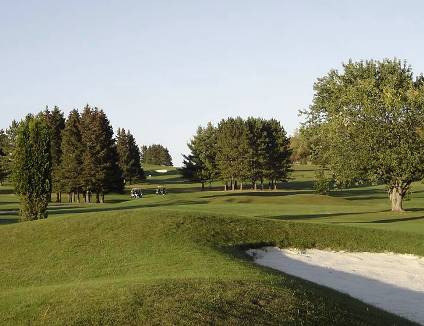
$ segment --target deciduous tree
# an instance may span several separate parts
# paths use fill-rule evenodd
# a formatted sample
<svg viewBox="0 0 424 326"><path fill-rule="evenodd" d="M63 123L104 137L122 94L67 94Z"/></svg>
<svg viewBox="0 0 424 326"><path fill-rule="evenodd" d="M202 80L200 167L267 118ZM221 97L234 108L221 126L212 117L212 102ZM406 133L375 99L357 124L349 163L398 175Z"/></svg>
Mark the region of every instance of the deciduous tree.
<svg viewBox="0 0 424 326"><path fill-rule="evenodd" d="M381 61L373 61L347 62L341 71L333 70L316 82L314 87L315 93L312 105L305 113L308 119L307 126L312 127L320 143L314 148L314 154L322 165L330 169L338 183L344 185L360 181L366 181L386 184L393 211L402 211L404 198L414 181L422 180L424 173L424 139L421 134L424 126L424 85L422 76L414 77L411 67L400 60L387 60Z"/></svg>
<svg viewBox="0 0 424 326"><path fill-rule="evenodd" d="M50 146L50 135L49 130L45 122L42 118L29 115L20 123L17 134L16 144L13 157L13 179L16 191L20 198L20 214L22 220L33 220L47 217L47 208L52 186L51 182L52 164Z"/></svg>

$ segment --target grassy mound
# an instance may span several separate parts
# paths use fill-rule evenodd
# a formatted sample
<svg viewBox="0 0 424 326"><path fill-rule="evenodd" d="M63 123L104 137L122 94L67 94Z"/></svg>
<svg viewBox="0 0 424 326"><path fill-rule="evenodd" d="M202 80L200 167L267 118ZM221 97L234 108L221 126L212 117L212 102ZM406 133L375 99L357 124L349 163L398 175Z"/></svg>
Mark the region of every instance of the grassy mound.
<svg viewBox="0 0 424 326"><path fill-rule="evenodd" d="M255 265L245 253L245 249L267 245L290 247L410 253L424 256L424 219L423 215L424 185L417 184L411 200L407 204L409 212L392 214L383 187L359 187L333 193L330 197L313 194L312 183L314 168L310 166L296 166L292 181L279 185L279 191L248 191L222 192L222 184L215 183L207 187L208 191L200 192L200 186L182 179L177 169L170 167L146 166L146 175L150 176L143 184L128 186L141 188L146 196L139 200L129 200L129 188L125 194L107 194L107 204L50 204L48 220L17 223L17 200L10 185L0 188L0 324L69 324L124 325L147 324L155 325L172 324L226 324L362 325L401 325L409 322L329 289ZM170 193L165 196L154 195L157 186L165 186ZM167 168L167 173L155 172Z"/></svg>
<svg viewBox="0 0 424 326"><path fill-rule="evenodd" d="M56 217L41 221L1 226L0 231L0 245L4 249L0 265L0 324L28 323L39 324L202 324L210 323L231 324L243 322L247 324L278 324L282 323L305 324L400 324L406 321L371 307L349 297L319 286L254 265L244 254L244 248L269 243L279 243L302 246L302 237L315 235L314 246L348 246L373 237L373 230L346 232L335 241L325 236L328 226L293 223L262 219L178 213L167 211L137 209L129 211L92 213ZM367 244L379 249L379 243L387 240L391 233L378 232L377 240L369 240ZM394 245L402 249L402 242Z"/></svg>

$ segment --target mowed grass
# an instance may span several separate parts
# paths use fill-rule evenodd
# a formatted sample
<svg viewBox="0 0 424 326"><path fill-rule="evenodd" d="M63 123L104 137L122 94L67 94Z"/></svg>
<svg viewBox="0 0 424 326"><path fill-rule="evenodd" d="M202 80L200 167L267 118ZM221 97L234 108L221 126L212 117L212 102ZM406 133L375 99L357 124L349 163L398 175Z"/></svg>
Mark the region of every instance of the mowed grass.
<svg viewBox="0 0 424 326"><path fill-rule="evenodd" d="M317 196L310 190L314 167L297 167L292 180L277 191L222 192L219 184L212 185L213 191L199 192L199 185L185 182L174 168L166 174L155 174L153 166L149 174L153 175L142 186L147 196L139 200L129 200L128 193L107 196L107 204L51 204L49 219L17 224L17 202L9 187L2 187L0 193L0 243L2 250L0 257L0 324L234 324L315 324L393 325L408 324L405 320L369 306L337 292L255 265L245 253L246 248L270 245L377 251L390 251L414 253L424 256L424 241L420 192L413 196L407 207L414 210L403 214L392 214L382 187L356 188L329 196ZM170 194L157 197L153 192L157 185L165 185Z"/></svg>

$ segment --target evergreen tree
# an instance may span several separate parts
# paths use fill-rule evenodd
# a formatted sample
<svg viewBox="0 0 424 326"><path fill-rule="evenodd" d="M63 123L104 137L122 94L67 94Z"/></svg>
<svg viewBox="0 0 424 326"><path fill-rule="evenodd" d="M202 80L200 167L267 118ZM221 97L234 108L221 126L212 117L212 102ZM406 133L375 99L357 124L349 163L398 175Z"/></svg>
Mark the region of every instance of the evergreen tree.
<svg viewBox="0 0 424 326"><path fill-rule="evenodd" d="M237 118L229 118L220 122L218 126L217 137L217 149L216 162L222 178L225 182L230 181L231 189L234 190L237 186L237 181L240 181L240 189L243 190L243 181L248 178L248 162L246 157L248 150L248 141L246 123L239 117Z"/></svg>
<svg viewBox="0 0 424 326"><path fill-rule="evenodd" d="M247 160L247 173L252 183L255 190L257 189L257 181L260 181L261 185L261 189L263 190L263 183L265 175L267 162L268 138L268 134L266 126L266 121L262 119L258 118L249 117L246 121L248 143Z"/></svg>
<svg viewBox="0 0 424 326"><path fill-rule="evenodd" d="M48 127L43 119L29 115L20 125L17 133L16 146L14 150L13 171L13 180L15 185L16 193L19 195L21 204L20 209L21 220L33 220L47 217L47 208L51 190L51 184L52 164L50 146L50 135Z"/></svg>
<svg viewBox="0 0 424 326"><path fill-rule="evenodd" d="M130 131L126 132L125 129L118 129L117 136L117 148L119 159L119 165L123 173L125 181L129 181L130 185L133 179L142 177L143 173L142 174L140 151L137 145L133 136Z"/></svg>
<svg viewBox="0 0 424 326"><path fill-rule="evenodd" d="M92 109L87 105L84 109L81 118L81 130L83 149L82 178L86 192L86 201L91 202L91 192L96 192L96 202L103 202L105 193L111 191L123 191L123 182L122 171L119 167L118 160L118 154L113 134L113 130L108 119L103 111L96 108Z"/></svg>
<svg viewBox="0 0 424 326"><path fill-rule="evenodd" d="M0 132L0 184L4 184L3 183L6 179L8 175L7 160L7 136L3 129L1 129Z"/></svg>
<svg viewBox="0 0 424 326"><path fill-rule="evenodd" d="M206 128L200 127L198 128L197 133L188 144L191 154L184 156L182 175L190 180L200 182L202 186L203 191L205 182L211 182L218 177L218 170L216 164L216 141L217 135L216 128L209 122Z"/></svg>
<svg viewBox="0 0 424 326"><path fill-rule="evenodd" d="M14 119L9 127L6 131L2 131L0 138L0 168L1 180L4 181L9 178L12 172L13 155L13 151L16 146L16 140L17 132L19 124Z"/></svg>
<svg viewBox="0 0 424 326"><path fill-rule="evenodd" d="M59 171L60 171L60 176L63 191L67 191L69 194L69 201L80 201L80 192L82 191L83 181L81 177L82 173L82 165L83 149L80 125L80 114L76 109L70 112L65 124L65 127L62 133L62 141L61 146L62 154L62 158Z"/></svg>
<svg viewBox="0 0 424 326"><path fill-rule="evenodd" d="M291 170L291 165L290 161L291 151L289 147L289 140L284 129L278 121L274 119L266 120L266 126L268 130L267 144L266 175L270 182L270 187L277 188L277 181L286 181Z"/></svg>
<svg viewBox="0 0 424 326"><path fill-rule="evenodd" d="M65 126L65 120L64 115L56 105L51 112L46 106L46 110L41 113L41 115L45 120L50 133L51 154L52 162L52 189L56 194L57 202L61 202L61 193L63 186L61 182L61 174L60 169L62 152L61 148L62 136L62 131Z"/></svg>

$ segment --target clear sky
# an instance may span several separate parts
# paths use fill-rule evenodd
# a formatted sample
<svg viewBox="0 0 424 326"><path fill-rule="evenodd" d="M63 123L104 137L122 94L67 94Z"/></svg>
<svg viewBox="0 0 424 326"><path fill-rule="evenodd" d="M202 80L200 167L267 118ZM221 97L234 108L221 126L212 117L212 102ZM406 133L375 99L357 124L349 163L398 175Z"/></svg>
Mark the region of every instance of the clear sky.
<svg viewBox="0 0 424 326"><path fill-rule="evenodd" d="M186 144L198 126L230 116L250 116L273 117L281 121L288 132L292 133L299 123L298 110L306 108L312 101L314 81L332 68L337 68L348 59L393 58L406 59L417 73L424 72L424 1L359 0L346 1L227 0L122 1L92 0L0 0L0 128L6 128L12 119L21 119L26 113L39 111L47 105L57 105L67 113L71 108L81 108L87 103L105 110L115 128L122 127L130 129L140 144L161 143L169 148L176 164L181 164L181 154L187 151Z"/></svg>

